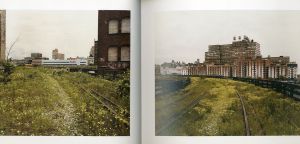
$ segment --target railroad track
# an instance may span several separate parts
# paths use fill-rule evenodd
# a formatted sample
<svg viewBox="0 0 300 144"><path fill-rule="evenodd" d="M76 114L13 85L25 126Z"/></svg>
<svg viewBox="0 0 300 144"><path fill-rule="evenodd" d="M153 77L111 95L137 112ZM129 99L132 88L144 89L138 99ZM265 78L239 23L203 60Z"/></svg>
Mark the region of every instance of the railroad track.
<svg viewBox="0 0 300 144"><path fill-rule="evenodd" d="M127 110L122 108L123 107L119 105L108 98L107 97L100 94L94 90L93 89L89 90L90 89L85 88L77 83L75 82L71 82L75 85L81 90L86 93L91 97L100 103L107 109L114 114L116 114L114 115L122 120L124 124L129 125L129 123L130 122L126 121L126 117L130 115L128 111Z"/></svg>
<svg viewBox="0 0 300 144"><path fill-rule="evenodd" d="M163 124L162 125L160 128L156 130L156 135L159 135L168 128L174 123L178 120L191 109L197 105L202 98L203 97L199 97L195 99L189 104L190 105L181 111L173 114L167 121L167 123Z"/></svg>
<svg viewBox="0 0 300 144"><path fill-rule="evenodd" d="M258 135L265 135L265 132L263 126L264 128L264 126L260 119L257 115L257 112L254 106L252 105L254 104L248 103L248 107L250 107L251 108L253 112L252 115L254 115L255 120L259 123L260 131L261 129L261 134Z"/></svg>
<svg viewBox="0 0 300 144"><path fill-rule="evenodd" d="M251 134L249 125L248 120L248 118L245 106L243 97L239 94L238 90L236 90L236 94L239 98L242 106L242 110L244 119L245 128L245 132L246 136L250 136Z"/></svg>

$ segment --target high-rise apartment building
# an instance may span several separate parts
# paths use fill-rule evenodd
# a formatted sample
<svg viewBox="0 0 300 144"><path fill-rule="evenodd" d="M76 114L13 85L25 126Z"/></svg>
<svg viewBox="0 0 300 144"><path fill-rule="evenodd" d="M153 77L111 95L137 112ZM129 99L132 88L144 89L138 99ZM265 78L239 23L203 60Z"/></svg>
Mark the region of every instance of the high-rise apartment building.
<svg viewBox="0 0 300 144"><path fill-rule="evenodd" d="M261 56L260 49L260 44L252 40L251 40L246 36L243 37L243 40L239 35L238 39L234 36L232 44L216 45L209 45L208 53L207 51L205 54L205 63L218 65L219 64L233 64L237 61L243 61L249 59L254 59L259 56Z"/></svg>
<svg viewBox="0 0 300 144"><path fill-rule="evenodd" d="M270 56L263 58L260 52L260 44L251 40L245 35L243 39L239 35L238 39L234 36L232 44L218 45L209 45L208 52L205 53L205 63L196 63L188 66L182 69L181 74L184 75L203 75L214 76L237 77L249 78L270 79L282 79L286 78L291 79L297 79L297 64L294 62L290 62L290 57L286 56L272 57Z"/></svg>
<svg viewBox="0 0 300 144"><path fill-rule="evenodd" d="M58 49L54 49L52 52L52 59L57 60L64 60L65 58L64 59L64 54L58 52Z"/></svg>

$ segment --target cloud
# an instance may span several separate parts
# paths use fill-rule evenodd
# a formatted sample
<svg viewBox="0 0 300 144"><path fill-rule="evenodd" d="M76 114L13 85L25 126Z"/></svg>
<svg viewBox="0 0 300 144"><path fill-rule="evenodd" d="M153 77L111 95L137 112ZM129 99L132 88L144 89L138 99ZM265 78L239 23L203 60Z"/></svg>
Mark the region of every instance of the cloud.
<svg viewBox="0 0 300 144"><path fill-rule="evenodd" d="M58 48L60 52L65 53L66 57L71 57L80 56L84 57L88 56L90 49L94 43L94 39L97 38L97 30L98 18L97 11L45 11L29 10L25 11L13 10L7 10L7 46L10 46L16 37L20 36L20 40L16 44L13 49L12 56L14 58L22 58L28 56L33 52L41 52L45 56L51 58L51 51L56 48Z"/></svg>

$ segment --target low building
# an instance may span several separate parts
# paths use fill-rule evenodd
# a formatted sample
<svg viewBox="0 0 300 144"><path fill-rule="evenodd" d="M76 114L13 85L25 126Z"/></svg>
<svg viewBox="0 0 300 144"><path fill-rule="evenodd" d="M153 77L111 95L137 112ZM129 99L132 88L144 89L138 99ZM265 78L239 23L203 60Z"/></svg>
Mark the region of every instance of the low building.
<svg viewBox="0 0 300 144"><path fill-rule="evenodd" d="M42 53L31 53L31 58L34 59L42 59Z"/></svg>
<svg viewBox="0 0 300 144"><path fill-rule="evenodd" d="M78 57L73 57L75 58L71 57L67 58L67 60L86 60L88 58L82 57L76 56Z"/></svg>
<svg viewBox="0 0 300 144"><path fill-rule="evenodd" d="M88 65L94 65L94 57L89 56L87 59L88 63Z"/></svg>
<svg viewBox="0 0 300 144"><path fill-rule="evenodd" d="M25 59L20 59L22 60L17 59L13 59L15 60L12 60L12 63L17 66L24 66L25 64L29 64L27 63L26 63ZM30 61L30 63L31 63L31 62Z"/></svg>
<svg viewBox="0 0 300 144"><path fill-rule="evenodd" d="M42 59L33 59L31 63L33 66L38 66L42 65Z"/></svg>
<svg viewBox="0 0 300 144"><path fill-rule="evenodd" d="M87 60L82 60L79 59L75 60L41 60L40 63L40 65L47 66L77 66L84 65L88 65ZM39 62L35 62L38 63L39 63Z"/></svg>
<svg viewBox="0 0 300 144"><path fill-rule="evenodd" d="M160 67L160 74L163 75L182 75L183 67L177 66L178 67L173 68L175 67Z"/></svg>

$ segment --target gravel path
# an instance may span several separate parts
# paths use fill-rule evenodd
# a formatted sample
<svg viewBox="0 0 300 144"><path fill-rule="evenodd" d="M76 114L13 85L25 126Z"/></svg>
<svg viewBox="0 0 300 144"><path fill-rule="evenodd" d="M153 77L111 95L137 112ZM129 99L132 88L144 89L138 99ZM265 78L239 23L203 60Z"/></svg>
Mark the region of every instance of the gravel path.
<svg viewBox="0 0 300 144"><path fill-rule="evenodd" d="M59 98L61 100L56 103L57 110L51 111L49 114L53 116L55 121L62 127L60 128L62 135L76 135L77 133L76 126L76 122L75 109L71 101L69 96L65 91L60 85L59 82L50 76L48 75L44 75L47 80L48 82L49 80L49 84L55 91L56 89L56 94Z"/></svg>

